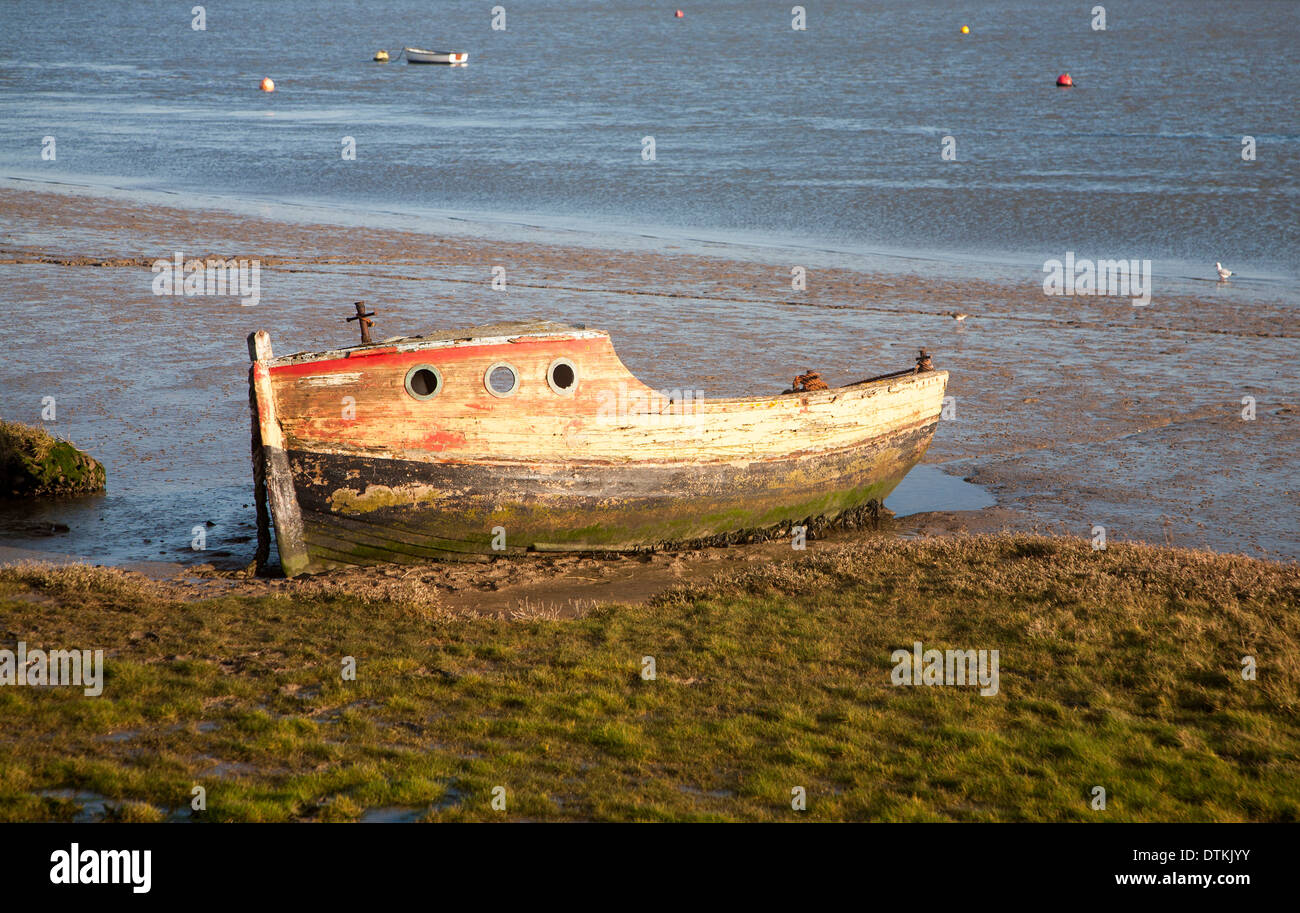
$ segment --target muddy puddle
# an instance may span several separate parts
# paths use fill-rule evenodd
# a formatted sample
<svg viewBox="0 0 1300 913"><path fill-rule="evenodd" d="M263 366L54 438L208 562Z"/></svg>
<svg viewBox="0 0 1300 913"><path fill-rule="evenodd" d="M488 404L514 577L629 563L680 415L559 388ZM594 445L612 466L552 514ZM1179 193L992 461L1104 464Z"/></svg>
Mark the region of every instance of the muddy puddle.
<svg viewBox="0 0 1300 913"><path fill-rule="evenodd" d="M899 518L936 511L977 511L996 505L996 500L987 489L958 477L949 474L933 464L920 464L911 471L885 501L885 505Z"/></svg>

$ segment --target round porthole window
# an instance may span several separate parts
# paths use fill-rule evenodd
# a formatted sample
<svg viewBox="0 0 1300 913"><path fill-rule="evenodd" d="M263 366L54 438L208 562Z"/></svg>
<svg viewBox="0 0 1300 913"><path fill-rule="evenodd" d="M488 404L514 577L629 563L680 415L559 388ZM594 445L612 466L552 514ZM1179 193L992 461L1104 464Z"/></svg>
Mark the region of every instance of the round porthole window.
<svg viewBox="0 0 1300 913"><path fill-rule="evenodd" d="M517 392L519 384L518 372L511 365L504 363L496 363L487 369L484 376L484 384L488 392L495 396L502 397L510 396Z"/></svg>
<svg viewBox="0 0 1300 913"><path fill-rule="evenodd" d="M443 383L440 372L436 367L426 364L412 366L407 372L404 383L406 391L413 397L419 400L428 400L433 398L441 391Z"/></svg>
<svg viewBox="0 0 1300 913"><path fill-rule="evenodd" d="M550 388L556 393L562 395L571 395L575 392L578 381L577 368L571 361L565 358L555 359L548 369L547 378Z"/></svg>

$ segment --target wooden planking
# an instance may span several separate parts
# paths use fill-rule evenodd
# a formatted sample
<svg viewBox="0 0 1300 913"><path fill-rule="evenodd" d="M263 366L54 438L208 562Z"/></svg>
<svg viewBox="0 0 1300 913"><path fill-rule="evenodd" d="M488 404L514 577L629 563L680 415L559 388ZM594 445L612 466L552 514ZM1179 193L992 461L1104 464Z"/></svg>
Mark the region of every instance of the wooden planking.
<svg viewBox="0 0 1300 913"><path fill-rule="evenodd" d="M403 351L399 345L352 351L348 357L277 364L271 370L281 427L290 448L333 453L364 453L410 459L487 461L586 460L616 463L745 461L839 448L939 414L947 374L939 372L814 393L765 398L710 400L690 404L688 415L672 414L672 406L628 372L605 335L589 333L574 336L520 337L517 341ZM414 400L403 388L407 370L418 364L433 364L443 375L441 394L429 401ZM503 399L484 389L483 375L493 363L509 362L520 374L519 392ZM569 358L579 369L579 383L573 396L556 395L546 383L546 370L557 357ZM344 417L344 396L355 400L355 419Z"/></svg>
<svg viewBox="0 0 1300 913"><path fill-rule="evenodd" d="M624 550L699 542L722 533L769 528L816 517L832 516L873 499L882 501L923 454L934 432L933 422L835 453L745 465L647 465L628 467L593 464L524 465L406 461L349 455L290 452L313 571L338 565L512 554L525 550ZM362 496L341 510L337 498L343 491L375 493L379 488L386 494L367 503ZM492 549L495 527L507 529L506 552ZM424 491L436 493L431 499L417 496Z"/></svg>
<svg viewBox="0 0 1300 913"><path fill-rule="evenodd" d="M272 504L283 567L289 575L344 565L491 555L491 530L498 522L509 529L509 553L524 549L619 549L705 540L717 534L835 513L885 496L923 455L936 426L948 374L934 371L813 393L691 401L685 413L630 374L604 333L537 324L521 334L468 339L452 334L273 360L267 338L255 347L251 382L263 472ZM403 387L408 369L421 363L435 366L444 386L433 400L416 400ZM500 361L513 366L521 379L516 395L495 397L483 386L486 370ZM560 356L576 364L580 377L573 395L557 395L546 382L547 369Z"/></svg>

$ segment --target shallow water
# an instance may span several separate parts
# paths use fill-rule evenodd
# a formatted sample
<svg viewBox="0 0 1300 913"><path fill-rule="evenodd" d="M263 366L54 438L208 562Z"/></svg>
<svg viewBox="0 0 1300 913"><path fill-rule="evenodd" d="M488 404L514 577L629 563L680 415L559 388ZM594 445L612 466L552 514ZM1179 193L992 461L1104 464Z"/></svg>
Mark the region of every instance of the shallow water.
<svg viewBox="0 0 1300 913"><path fill-rule="evenodd" d="M929 511L975 511L996 505L996 500L985 488L949 474L936 466L927 464L920 464L911 471L885 501L885 506L901 517Z"/></svg>
<svg viewBox="0 0 1300 913"><path fill-rule="evenodd" d="M381 807L364 810L358 819L360 823L379 823L383 824L400 823L412 823L420 821L428 812L428 808L416 809L401 807Z"/></svg>
<svg viewBox="0 0 1300 913"><path fill-rule="evenodd" d="M245 565L253 559L256 531L250 484L187 487L151 485L146 475L117 472L109 494L33 502L0 503L0 561L23 557L17 550L31 551L43 558L74 558L101 564L146 565L155 562L192 564L215 563L224 566ZM39 527L58 524L67 530L49 534Z"/></svg>
<svg viewBox="0 0 1300 913"><path fill-rule="evenodd" d="M1107 29L1096 32L1088 6L1008 0L992 4L853 2L808 7L807 30L793 31L788 7L727 0L688 9L684 20L635 0L509 5L505 31L493 31L488 7L474 0L444 0L435 8L377 0L359 17L350 3L236 0L208 7L205 31L193 31L189 9L165 2L69 3L0 5L0 176L158 194L182 203L212 199L308 205L401 224L469 219L501 229L528 225L639 237L773 244L858 257L905 256L909 263L1031 265L1073 249L1083 256L1149 259L1162 277L1208 277L1216 259L1236 269L1239 279L1284 288L1300 269L1300 141L1292 110L1300 5L1264 0L1231 3L1142 0L1108 7ZM472 54L466 69L371 63L374 50L406 44L456 47ZM57 159L40 159L43 136L55 136ZM1257 140L1256 161L1240 158L1245 134ZM956 140L955 162L940 157L945 135ZM343 137L356 139L356 160L343 160ZM1075 90L1054 87L1061 71L1073 73ZM278 82L271 95L256 90L264 74ZM655 160L641 158L646 136L655 138Z"/></svg>
<svg viewBox="0 0 1300 913"><path fill-rule="evenodd" d="M31 556L46 560L74 558L102 564L142 566L157 562L188 564L213 563L219 566L244 566L253 559L256 531L247 486L237 485L180 492L129 490L127 494L89 496L36 503L0 504L0 562ZM922 464L914 468L884 503L899 517L935 510L953 511L980 510L997 502L985 488L951 475L932 465ZM215 516L186 528L189 517ZM47 535L43 528L57 525L65 530ZM195 539L201 529L202 540Z"/></svg>

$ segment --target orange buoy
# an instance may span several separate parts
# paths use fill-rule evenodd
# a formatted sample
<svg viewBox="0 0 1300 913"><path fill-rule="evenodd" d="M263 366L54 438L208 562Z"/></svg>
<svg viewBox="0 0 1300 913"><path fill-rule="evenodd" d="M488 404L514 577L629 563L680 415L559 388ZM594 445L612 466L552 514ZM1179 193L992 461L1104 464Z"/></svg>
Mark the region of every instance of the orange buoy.
<svg viewBox="0 0 1300 913"><path fill-rule="evenodd" d="M969 26L963 25L960 30L962 34L969 34Z"/></svg>
<svg viewBox="0 0 1300 913"><path fill-rule="evenodd" d="M1073 82L1071 77L1067 72L1059 76L1056 82L1057 87L1073 87Z"/></svg>
<svg viewBox="0 0 1300 913"><path fill-rule="evenodd" d="M269 93L275 91L275 85L272 79L268 77L264 77L261 81L260 86L261 91Z"/></svg>
<svg viewBox="0 0 1300 913"><path fill-rule="evenodd" d="M679 9L675 11L675 18L684 18L684 12Z"/></svg>

